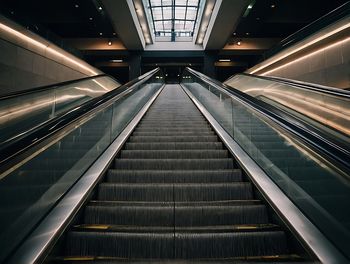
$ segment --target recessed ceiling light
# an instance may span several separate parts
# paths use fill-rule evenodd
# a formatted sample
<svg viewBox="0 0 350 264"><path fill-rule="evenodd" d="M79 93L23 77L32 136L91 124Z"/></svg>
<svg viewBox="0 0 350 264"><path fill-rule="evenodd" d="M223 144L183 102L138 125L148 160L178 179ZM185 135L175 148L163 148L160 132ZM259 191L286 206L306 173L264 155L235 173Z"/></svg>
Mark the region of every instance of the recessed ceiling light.
<svg viewBox="0 0 350 264"><path fill-rule="evenodd" d="M89 17L89 20L92 21L94 19L91 17Z"/></svg>
<svg viewBox="0 0 350 264"><path fill-rule="evenodd" d="M108 41L108 46L111 46L112 45L112 41Z"/></svg>
<svg viewBox="0 0 350 264"><path fill-rule="evenodd" d="M246 35L249 35L251 33L247 32L246 31Z"/></svg>
<svg viewBox="0 0 350 264"><path fill-rule="evenodd" d="M220 62L230 62L232 60L228 59L219 59Z"/></svg>
<svg viewBox="0 0 350 264"><path fill-rule="evenodd" d="M271 8L275 8L276 6L277 5L273 4L272 3Z"/></svg>
<svg viewBox="0 0 350 264"><path fill-rule="evenodd" d="M116 34L114 31L113 33L114 37Z"/></svg>
<svg viewBox="0 0 350 264"><path fill-rule="evenodd" d="M238 33L234 32L233 35L236 35Z"/></svg>
<svg viewBox="0 0 350 264"><path fill-rule="evenodd" d="M98 10L100 10L101 12L102 8L101 5L100 7L99 5Z"/></svg>
<svg viewBox="0 0 350 264"><path fill-rule="evenodd" d="M260 20L260 17L257 17L256 20Z"/></svg>
<svg viewBox="0 0 350 264"><path fill-rule="evenodd" d="M238 41L237 44L239 47L241 45L241 41Z"/></svg>
<svg viewBox="0 0 350 264"><path fill-rule="evenodd" d="M101 32L98 34L101 36L104 34Z"/></svg>
<svg viewBox="0 0 350 264"><path fill-rule="evenodd" d="M110 61L114 63L120 63L124 61L121 59L114 59L112 60Z"/></svg>
<svg viewBox="0 0 350 264"><path fill-rule="evenodd" d="M79 8L79 5L77 4L75 4L75 8Z"/></svg>

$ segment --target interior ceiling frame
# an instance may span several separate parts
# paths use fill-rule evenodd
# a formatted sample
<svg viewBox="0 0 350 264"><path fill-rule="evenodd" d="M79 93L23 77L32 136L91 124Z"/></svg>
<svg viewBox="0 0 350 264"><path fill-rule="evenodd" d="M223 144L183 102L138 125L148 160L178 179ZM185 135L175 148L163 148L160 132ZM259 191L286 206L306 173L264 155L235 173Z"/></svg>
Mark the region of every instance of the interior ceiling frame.
<svg viewBox="0 0 350 264"><path fill-rule="evenodd" d="M183 34L188 34L188 37L193 37L197 22L200 3L203 0L198 0L197 4L189 3L189 0L186 0L186 4L177 4L175 0L171 0L171 4L167 3L168 4L164 4L163 0L156 4L149 0L148 3L152 20L153 29L155 37L160 34L164 35L169 34L172 42L175 42L177 36L181 36ZM176 17L176 8L184 8L185 13L184 14L184 18L180 17L180 18ZM189 8L193 8L195 14L194 18L189 18ZM183 22L182 29L177 29L175 23L179 21ZM164 8L170 8L170 13L171 17L165 16ZM158 9L159 7L160 11L161 17L155 17L155 9ZM186 31L187 22L191 22L191 29ZM171 22L170 28L166 30L166 22ZM158 27L156 22L161 22L161 29Z"/></svg>

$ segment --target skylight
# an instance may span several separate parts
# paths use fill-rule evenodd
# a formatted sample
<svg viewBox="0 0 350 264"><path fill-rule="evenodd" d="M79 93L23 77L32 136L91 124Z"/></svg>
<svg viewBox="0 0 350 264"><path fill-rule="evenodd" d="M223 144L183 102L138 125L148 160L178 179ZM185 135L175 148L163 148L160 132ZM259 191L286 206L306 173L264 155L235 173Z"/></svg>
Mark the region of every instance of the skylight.
<svg viewBox="0 0 350 264"><path fill-rule="evenodd" d="M152 21L153 32L155 36L155 41L192 41L198 15L199 4L200 0L148 0L148 9L151 13Z"/></svg>

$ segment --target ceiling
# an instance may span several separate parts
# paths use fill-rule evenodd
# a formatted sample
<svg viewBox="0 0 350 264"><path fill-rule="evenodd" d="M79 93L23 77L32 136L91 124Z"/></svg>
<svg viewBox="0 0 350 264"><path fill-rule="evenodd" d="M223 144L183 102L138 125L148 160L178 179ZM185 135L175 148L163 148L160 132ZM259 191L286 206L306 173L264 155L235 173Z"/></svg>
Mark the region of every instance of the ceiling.
<svg viewBox="0 0 350 264"><path fill-rule="evenodd" d="M135 31L124 25L116 25L114 18L110 17L111 12L103 4L108 1L100 0L0 0L0 12L46 38L72 46L82 54L87 61L99 67L106 72L114 75L123 82L128 80L127 74L128 59L133 49L128 42L123 40L123 36L129 31ZM252 66L261 59L264 52L276 44L282 39L299 30L308 24L348 1L342 0L258 0L246 2L254 4L248 13L240 14L235 21L229 21L229 15L219 12L216 17L226 17L213 28L224 28L230 34L224 36L223 40L217 41L218 35L214 38L218 44L213 46L218 78L222 80L236 72L243 71L247 68ZM200 65L204 63L205 51L198 52L193 56L174 56L170 52L167 57L153 56L151 52L143 51L140 56L142 57L142 64L146 68L159 63L172 63L172 68L176 62L179 66L189 64ZM122 59L124 63L111 65L106 63L114 59ZM232 5L235 1L229 0L216 0L223 3ZM220 63L219 59L229 59L235 63ZM116 3L127 2L130 0L112 0ZM228 21L232 23L232 25L227 26Z"/></svg>

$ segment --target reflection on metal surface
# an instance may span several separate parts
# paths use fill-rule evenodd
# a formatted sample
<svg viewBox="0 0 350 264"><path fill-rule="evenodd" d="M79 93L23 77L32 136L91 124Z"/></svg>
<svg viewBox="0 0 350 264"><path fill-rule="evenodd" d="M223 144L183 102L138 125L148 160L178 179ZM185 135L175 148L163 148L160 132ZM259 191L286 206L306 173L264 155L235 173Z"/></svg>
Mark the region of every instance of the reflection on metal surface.
<svg viewBox="0 0 350 264"><path fill-rule="evenodd" d="M317 121L344 133L345 134L350 135L350 114L349 109L342 109L345 113L340 112L323 106L323 103L317 100L308 101L295 94L283 94L276 92L272 92L270 93L266 93L263 95L287 107L305 115Z"/></svg>
<svg viewBox="0 0 350 264"><path fill-rule="evenodd" d="M288 83L257 77L253 75L236 75L225 82L229 86L283 110L294 115L323 131L331 135L338 140L346 144L350 144L350 101L348 96L333 94L328 94L319 90L308 89L307 87L301 87Z"/></svg>
<svg viewBox="0 0 350 264"><path fill-rule="evenodd" d="M121 86L115 80L107 76L100 76L87 79L78 80L68 84L59 84L30 92L2 98L0 102L0 128L3 132L0 135L0 144L21 136L23 132L33 128L86 102L94 98L101 96L110 91Z"/></svg>

